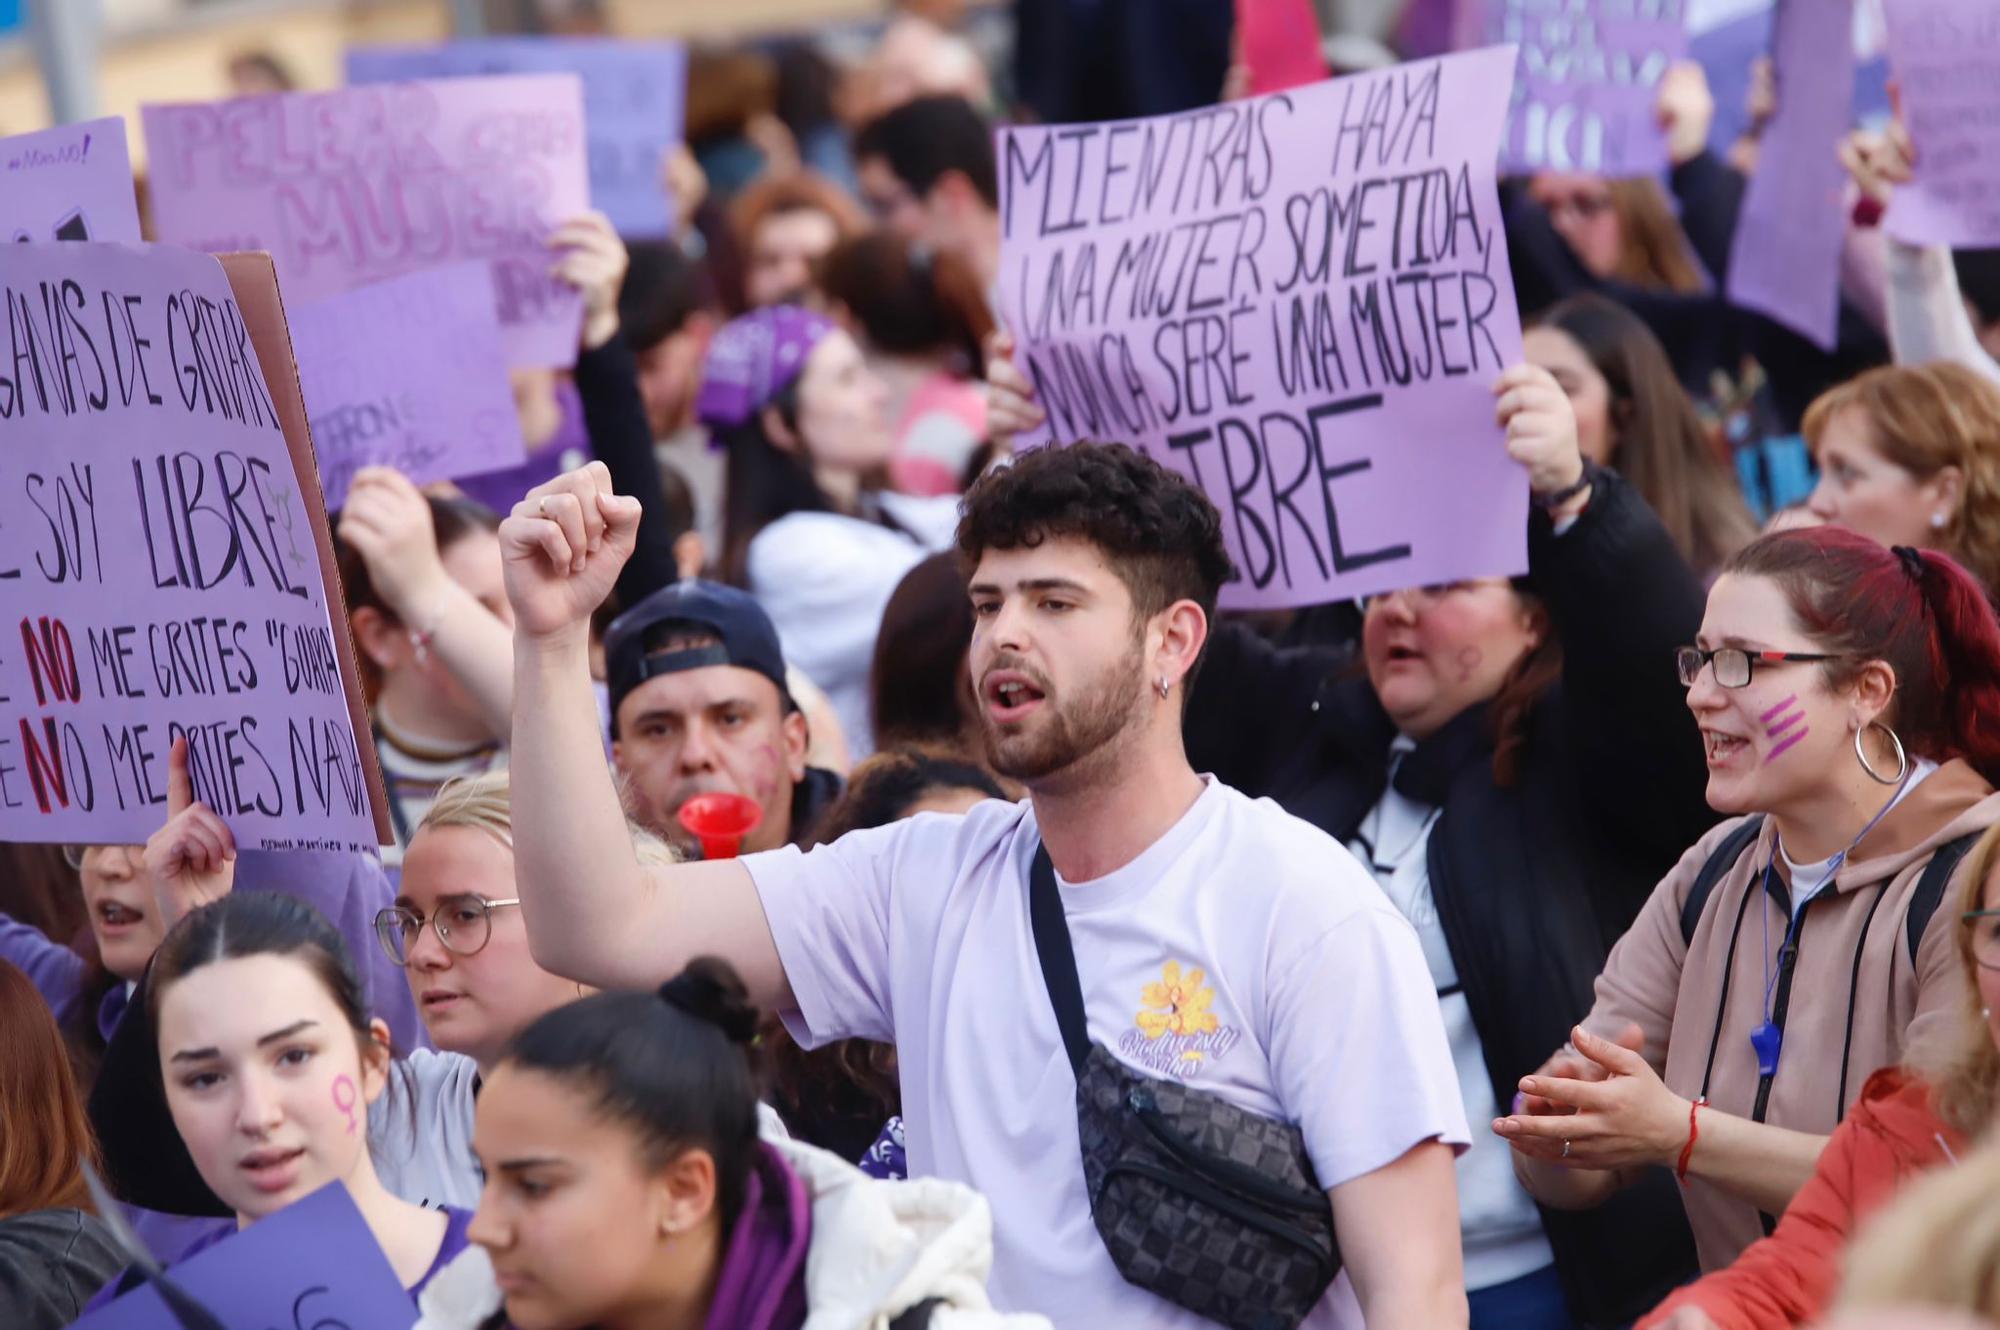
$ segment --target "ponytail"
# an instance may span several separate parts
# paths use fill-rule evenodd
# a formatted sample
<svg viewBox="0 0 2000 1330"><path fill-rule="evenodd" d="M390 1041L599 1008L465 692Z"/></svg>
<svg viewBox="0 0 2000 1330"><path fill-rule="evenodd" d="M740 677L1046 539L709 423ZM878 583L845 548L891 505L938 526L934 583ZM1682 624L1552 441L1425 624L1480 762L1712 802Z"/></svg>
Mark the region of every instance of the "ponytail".
<svg viewBox="0 0 2000 1330"><path fill-rule="evenodd" d="M1913 574L1933 624L1930 640L1933 677L1939 681L1947 752L1961 756L1991 782L2000 785L2000 622L1982 587L1964 567L1943 553L1898 547L1895 552Z"/></svg>
<svg viewBox="0 0 2000 1330"><path fill-rule="evenodd" d="M704 1150L715 1162L719 1210L725 1231L732 1229L741 1210L758 1144L757 1093L748 1048L758 1020L741 979L726 962L710 957L698 959L654 994L604 993L573 1002L540 1017L517 1036L500 1061L568 1084L589 1098L597 1112L630 1128L639 1137L651 1166L662 1167L687 1151Z"/></svg>
<svg viewBox="0 0 2000 1330"><path fill-rule="evenodd" d="M1947 554L1901 547L1892 550L1845 528L1828 526L1773 534L1751 543L1729 561L1725 573L1768 578L1780 587L1798 624L1827 652L1840 658L1820 666L1833 686L1849 684L1870 661L1886 662L1896 677L1896 693L1883 717L1912 754L1940 762L1961 756L1990 782L2000 786L2000 622L1977 581Z"/></svg>

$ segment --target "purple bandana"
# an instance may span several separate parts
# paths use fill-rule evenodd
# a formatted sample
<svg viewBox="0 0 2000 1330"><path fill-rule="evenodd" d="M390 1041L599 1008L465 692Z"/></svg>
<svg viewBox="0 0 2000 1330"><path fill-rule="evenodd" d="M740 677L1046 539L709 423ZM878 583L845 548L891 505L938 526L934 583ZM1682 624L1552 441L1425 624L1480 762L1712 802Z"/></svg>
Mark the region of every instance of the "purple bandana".
<svg viewBox="0 0 2000 1330"><path fill-rule="evenodd" d="M811 352L836 326L826 317L798 306L777 306L755 310L730 322L712 337L696 406L698 417L712 427L727 428L742 424L799 377Z"/></svg>

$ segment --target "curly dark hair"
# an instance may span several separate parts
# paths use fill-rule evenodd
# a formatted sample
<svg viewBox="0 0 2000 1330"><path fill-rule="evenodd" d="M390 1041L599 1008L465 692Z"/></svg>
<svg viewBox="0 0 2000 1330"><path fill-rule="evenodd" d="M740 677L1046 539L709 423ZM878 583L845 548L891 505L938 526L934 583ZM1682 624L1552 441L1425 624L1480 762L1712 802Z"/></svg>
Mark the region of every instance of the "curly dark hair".
<svg viewBox="0 0 2000 1330"><path fill-rule="evenodd" d="M1135 617L1142 622L1179 600L1192 600L1212 619L1221 585L1235 575L1224 545L1220 514L1201 490L1137 450L1120 443L1083 443L1038 449L984 475L965 496L957 546L968 575L986 550L1032 548L1051 538L1075 538L1097 546L1132 595Z"/></svg>

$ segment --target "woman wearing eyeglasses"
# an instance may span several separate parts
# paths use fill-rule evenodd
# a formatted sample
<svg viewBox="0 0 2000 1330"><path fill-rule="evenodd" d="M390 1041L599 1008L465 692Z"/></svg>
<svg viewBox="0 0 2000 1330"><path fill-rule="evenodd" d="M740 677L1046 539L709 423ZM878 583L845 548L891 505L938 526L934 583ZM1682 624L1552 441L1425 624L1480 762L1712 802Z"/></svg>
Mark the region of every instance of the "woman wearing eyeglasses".
<svg viewBox="0 0 2000 1330"><path fill-rule="evenodd" d="M1699 636L1677 661L1706 751L1709 803L1720 812L1745 815L1705 835L1662 882L1604 965L1593 1009L1567 1048L1522 1082L1515 1112L1496 1121L1524 1183L1546 1205L1587 1209L1657 1168L1677 1175L1704 1269L1723 1267L1768 1229L1810 1175L1822 1149L1874 1069L1896 1063L1956 1019L1960 977L1953 951L1955 880L1972 840L2000 820L2000 624L1973 578L1942 554L1882 546L1842 528L1820 528L1766 536L1735 555L1712 590Z"/></svg>
<svg viewBox="0 0 2000 1330"><path fill-rule="evenodd" d="M1954 953L1964 984L1952 1025L1953 1038L1916 1051L1909 1062L1870 1075L1850 1113L1832 1133L1810 1180L1799 1191L1772 1234L1751 1245L1734 1263L1678 1291L1639 1323L1637 1330L1774 1330L1821 1322L1840 1283L1850 1243L1859 1228L1901 1196L1907 1183L1927 1172L1963 1161L2000 1109L2000 921L2000 830L1990 828L1965 861L1963 892L1939 905L1955 914Z"/></svg>

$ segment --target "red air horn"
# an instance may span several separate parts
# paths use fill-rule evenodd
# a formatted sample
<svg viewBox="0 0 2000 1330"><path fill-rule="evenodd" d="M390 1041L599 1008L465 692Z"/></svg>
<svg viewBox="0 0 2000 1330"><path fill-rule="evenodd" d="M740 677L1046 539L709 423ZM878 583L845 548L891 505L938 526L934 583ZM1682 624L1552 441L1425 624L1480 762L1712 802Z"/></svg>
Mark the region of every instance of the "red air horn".
<svg viewBox="0 0 2000 1330"><path fill-rule="evenodd" d="M698 795L685 802L678 811L678 819L682 826L699 839L705 861L732 858L738 855L744 838L761 823L762 809L755 800L741 794L716 792Z"/></svg>

